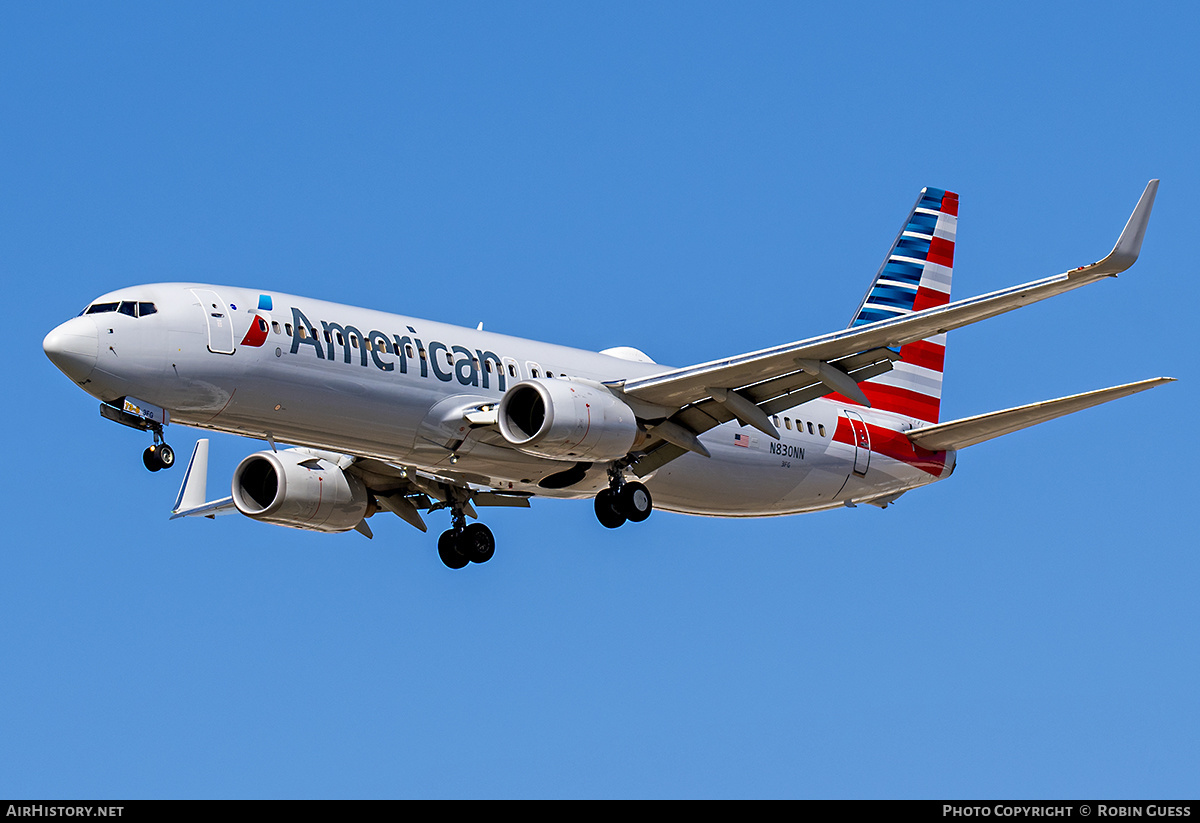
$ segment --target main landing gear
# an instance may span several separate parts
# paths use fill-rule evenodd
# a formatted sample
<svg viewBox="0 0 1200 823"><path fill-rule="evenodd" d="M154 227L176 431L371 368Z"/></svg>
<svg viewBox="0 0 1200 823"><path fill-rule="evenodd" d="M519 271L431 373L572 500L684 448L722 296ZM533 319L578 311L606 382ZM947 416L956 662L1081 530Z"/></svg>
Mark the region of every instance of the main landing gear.
<svg viewBox="0 0 1200 823"><path fill-rule="evenodd" d="M487 562L495 553L495 541L491 530L482 523L465 524L465 517L461 509L453 509L453 527L442 533L438 542L438 551L443 564L452 569L460 569L472 562L477 563Z"/></svg>
<svg viewBox="0 0 1200 823"><path fill-rule="evenodd" d="M597 518L604 527L611 529L618 528L627 521L641 522L649 517L653 509L652 499L649 490L640 482L626 482L618 469L610 469L610 487L599 492L595 497L594 504Z"/></svg>

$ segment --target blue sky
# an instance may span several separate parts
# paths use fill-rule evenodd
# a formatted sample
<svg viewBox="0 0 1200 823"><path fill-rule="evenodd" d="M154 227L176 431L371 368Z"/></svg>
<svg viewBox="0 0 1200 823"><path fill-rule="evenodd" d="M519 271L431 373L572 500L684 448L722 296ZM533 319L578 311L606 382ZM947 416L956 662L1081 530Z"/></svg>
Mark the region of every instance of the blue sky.
<svg viewBox="0 0 1200 823"><path fill-rule="evenodd" d="M1200 768L1200 559L1194 525L1196 445L1182 425L1199 400L1193 354L1197 208L1198 12L1168 4L1007 5L622 4L6 4L0 12L0 259L9 300L2 494L8 536L0 550L0 797L1196 797ZM144 281L195 280L298 293L590 348L634 344L662 363L684 365L844 327L922 185L960 192L955 297L975 295L1089 263L1107 252L1149 178L1163 179L1141 260L1126 276L950 334L943 411L947 419L1164 374L1180 382L962 452L955 476L891 506L744 522L655 513L645 524L607 532L585 502L536 501L532 510L489 514L499 545L494 561L455 574L439 564L433 540L395 519L374 519L375 540L286 530L241 518L167 522L181 473L143 470L144 436L112 424L41 353L42 336L101 292ZM215 436L209 481L214 489L258 443ZM186 457L198 433L181 428L169 440Z"/></svg>

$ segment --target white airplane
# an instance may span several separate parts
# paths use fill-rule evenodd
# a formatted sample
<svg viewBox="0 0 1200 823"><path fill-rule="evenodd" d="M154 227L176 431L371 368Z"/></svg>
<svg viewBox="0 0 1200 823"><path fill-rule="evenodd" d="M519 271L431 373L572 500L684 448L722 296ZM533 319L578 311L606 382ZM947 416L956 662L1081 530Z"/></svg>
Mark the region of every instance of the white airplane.
<svg viewBox="0 0 1200 823"><path fill-rule="evenodd" d="M788 344L682 368L661 366L637 349L621 347L592 352L295 296L222 286L171 283L127 287L100 297L44 338L44 350L54 364L100 403L103 417L153 433L143 461L152 472L174 464L174 454L161 435L170 422L265 440L271 448L245 457L233 472L231 496L207 500L208 440L198 440L174 506L173 518L239 512L254 519L293 528L373 535L366 520L383 508L424 532L423 511L450 510L451 526L438 541L439 556L451 569L489 560L496 546L491 531L478 521L477 506L528 506L530 497L594 498L597 519L609 529L648 518L653 508L698 515L757 517L807 512L866 503L885 507L907 491L950 476L959 449L1173 380L1162 377L947 422L939 417L946 332L1123 272L1139 255L1158 184L1150 181L1111 253L1097 263L986 295L950 302L958 195L924 188L847 329Z"/></svg>

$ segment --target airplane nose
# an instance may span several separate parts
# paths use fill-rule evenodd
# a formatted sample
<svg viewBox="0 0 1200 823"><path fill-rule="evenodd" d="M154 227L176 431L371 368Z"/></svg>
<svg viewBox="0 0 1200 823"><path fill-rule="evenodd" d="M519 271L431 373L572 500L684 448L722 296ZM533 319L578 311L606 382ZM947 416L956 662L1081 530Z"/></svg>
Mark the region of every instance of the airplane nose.
<svg viewBox="0 0 1200 823"><path fill-rule="evenodd" d="M96 365L98 352L98 334L94 321L86 317L76 317L62 324L50 332L43 341L43 348L48 358L65 374L77 383L82 383L87 380Z"/></svg>

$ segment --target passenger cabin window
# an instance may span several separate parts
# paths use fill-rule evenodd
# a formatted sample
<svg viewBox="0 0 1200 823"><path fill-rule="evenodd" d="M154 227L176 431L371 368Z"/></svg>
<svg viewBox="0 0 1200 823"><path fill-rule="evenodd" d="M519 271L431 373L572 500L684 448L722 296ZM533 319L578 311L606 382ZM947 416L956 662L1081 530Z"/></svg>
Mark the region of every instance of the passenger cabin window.
<svg viewBox="0 0 1200 823"><path fill-rule="evenodd" d="M791 420L789 417L785 417L784 420L786 429L791 430L792 428Z"/></svg>
<svg viewBox="0 0 1200 823"><path fill-rule="evenodd" d="M814 434L814 427L812 422L811 421L807 423L808 432L810 435Z"/></svg>
<svg viewBox="0 0 1200 823"><path fill-rule="evenodd" d="M287 335L292 337L293 333L293 328L290 323L286 323L284 327Z"/></svg>
<svg viewBox="0 0 1200 823"><path fill-rule="evenodd" d="M818 424L818 430L821 437L825 437L826 433L825 428L823 424Z"/></svg>
<svg viewBox="0 0 1200 823"><path fill-rule="evenodd" d="M271 320L271 330L277 334L279 334L279 320ZM292 334L289 331L288 334Z"/></svg>

